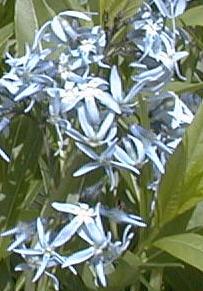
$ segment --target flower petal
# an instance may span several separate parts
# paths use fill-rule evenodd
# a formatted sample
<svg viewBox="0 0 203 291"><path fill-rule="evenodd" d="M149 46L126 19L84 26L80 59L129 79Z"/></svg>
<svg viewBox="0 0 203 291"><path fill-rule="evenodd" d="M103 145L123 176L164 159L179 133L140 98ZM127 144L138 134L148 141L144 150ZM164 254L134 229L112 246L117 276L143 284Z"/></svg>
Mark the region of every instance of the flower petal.
<svg viewBox="0 0 203 291"><path fill-rule="evenodd" d="M63 268L77 264L81 263L82 262L86 261L92 257L94 255L95 249L94 247L90 247L90 248L85 249L77 252L67 258L62 266L62 268Z"/></svg>

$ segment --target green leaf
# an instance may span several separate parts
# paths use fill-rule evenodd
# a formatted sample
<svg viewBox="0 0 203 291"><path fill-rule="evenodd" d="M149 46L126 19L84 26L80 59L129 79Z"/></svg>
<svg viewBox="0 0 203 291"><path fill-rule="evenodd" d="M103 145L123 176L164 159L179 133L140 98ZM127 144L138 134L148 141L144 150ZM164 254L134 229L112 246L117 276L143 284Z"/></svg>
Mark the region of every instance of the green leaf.
<svg viewBox="0 0 203 291"><path fill-rule="evenodd" d="M33 42L35 33L38 28L44 23L48 20L55 16L55 11L47 4L46 0L16 0L15 11L15 28L17 44L17 50L18 54L22 55L24 52L25 43L32 44Z"/></svg>
<svg viewBox="0 0 203 291"><path fill-rule="evenodd" d="M170 91L175 91L176 93L191 92L195 92L203 89L203 82L195 83L189 83L177 81L176 82L172 82L167 86L167 90Z"/></svg>
<svg viewBox="0 0 203 291"><path fill-rule="evenodd" d="M15 28L17 44L17 48L18 54L22 55L24 53L24 49L25 43L27 43L32 44L35 32L38 28L38 23L36 13L33 2L32 0L16 0L15 11Z"/></svg>
<svg viewBox="0 0 203 291"><path fill-rule="evenodd" d="M99 1L100 5L100 9L99 7L100 15L100 24L104 24L105 20L109 26L112 26L116 17L118 17L123 20L121 21L128 19L134 15L136 14L136 12L143 2L143 0L139 0L135 1L131 0L121 0L123 1L117 0L101 0Z"/></svg>
<svg viewBox="0 0 203 291"><path fill-rule="evenodd" d="M199 201L203 200L203 165L202 161L203 151L203 126L202 128L203 120L203 106L202 104L191 126L187 129L182 142L167 164L166 173L162 179L158 195L158 210L159 226L161 227L174 218L195 206Z"/></svg>
<svg viewBox="0 0 203 291"><path fill-rule="evenodd" d="M199 6L194 7L186 11L181 17L182 21L183 20L186 25L195 26L200 25L198 26L203 26L202 16L203 14L203 5L199 5Z"/></svg>
<svg viewBox="0 0 203 291"><path fill-rule="evenodd" d="M14 30L14 26L13 23L9 23L9 24L5 26L0 29L0 49L3 46L12 35Z"/></svg>
<svg viewBox="0 0 203 291"><path fill-rule="evenodd" d="M172 236L166 237L157 241L154 242L154 246L161 249L162 250L167 252L173 256L193 266L202 271L203 271L203 236L197 235L199 234L189 233L185 233L187 234L183 234Z"/></svg>
<svg viewBox="0 0 203 291"><path fill-rule="evenodd" d="M12 140L12 149L13 155L11 155L12 161L7 165L7 169L5 172L1 171L1 177L0 181L2 184L2 193L7 197L0 202L0 214L5 217L4 223L4 227L8 228L17 223L20 215L22 218L22 212L27 207L26 200L28 204L31 201L26 199L26 195L30 195L30 192L35 195L39 188L38 185L33 185L33 181L41 179L38 166L38 157L41 151L42 143L43 140L41 131L36 123L28 117L21 117L12 124L9 140ZM1 245L0 250L0 257L4 256L4 249ZM5 162L0 161L0 165ZM21 209L23 205L24 209Z"/></svg>

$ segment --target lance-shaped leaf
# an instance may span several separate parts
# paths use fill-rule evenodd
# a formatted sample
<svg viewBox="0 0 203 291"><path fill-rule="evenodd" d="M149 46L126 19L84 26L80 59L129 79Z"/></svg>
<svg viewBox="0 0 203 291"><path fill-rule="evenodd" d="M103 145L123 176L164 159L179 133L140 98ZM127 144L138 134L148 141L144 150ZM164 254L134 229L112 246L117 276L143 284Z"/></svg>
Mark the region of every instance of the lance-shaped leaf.
<svg viewBox="0 0 203 291"><path fill-rule="evenodd" d="M199 111L190 127L186 131L185 135L182 142L175 153L169 161L166 170L166 175L162 179L158 195L158 201L159 221L160 225L163 225L179 215L190 209L203 199L203 165L202 161L203 151L203 131L202 127L203 121L203 107L201 104Z"/></svg>
<svg viewBox="0 0 203 291"><path fill-rule="evenodd" d="M165 237L161 239L154 242L154 246L159 248L162 250L167 252L173 256L184 261L185 262L197 268L202 271L203 271L203 236L197 235L199 234L189 233L185 233L183 234Z"/></svg>

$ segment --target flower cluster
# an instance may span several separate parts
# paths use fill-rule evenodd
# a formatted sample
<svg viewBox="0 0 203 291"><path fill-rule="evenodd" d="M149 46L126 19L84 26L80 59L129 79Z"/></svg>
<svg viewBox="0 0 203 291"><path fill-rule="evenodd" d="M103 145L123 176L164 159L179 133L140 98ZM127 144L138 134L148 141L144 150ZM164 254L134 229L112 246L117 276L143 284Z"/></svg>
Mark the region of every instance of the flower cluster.
<svg viewBox="0 0 203 291"><path fill-rule="evenodd" d="M158 136L137 124L131 124L125 137L120 135L120 129L123 119L135 113L139 107L138 94L148 91L153 95L149 97L150 110L154 111L154 106L159 107L159 100L163 101L170 96L174 103L173 109L166 113L169 118L169 127L173 130L181 125L192 121L193 115L184 103L175 94L170 92L166 94L162 89L175 73L181 78L177 62L188 53L184 51L176 51L176 40L180 34L174 25L171 29L165 25L164 18L169 17L175 26L175 17L181 13L186 7L180 8L181 4L171 2L171 10L168 3L160 1L154 1L155 5L151 7L151 2L144 4L137 13L133 22L133 28L129 34L129 39L136 44L141 54L137 61L129 65L141 71L131 78L136 82L128 90L124 90L120 74L115 64L111 67L103 62L106 39L104 30L99 26L90 27L81 25L81 21L90 22L92 14L72 11L62 12L51 20L45 23L36 34L32 47L26 46L26 55L20 58L14 58L8 54L7 63L12 69L0 79L0 90L2 94L2 116L5 109L11 109L23 103L25 113L31 110L36 102L41 102L48 107L49 116L47 120L56 127L58 138L59 152L65 148L64 139L68 137L73 139L77 148L88 157L91 161L75 172L73 176L81 176L102 167L109 178L111 191L115 188L117 170L129 170L138 175L140 166L150 159L160 173L164 173L164 163L159 159L163 152L167 154L171 153L171 135L162 137L162 132L158 132ZM95 75L94 71L95 66L101 67L106 78ZM1 130L10 123L3 116ZM7 154L1 150L0 154L5 160L9 161ZM161 139L158 146L157 139ZM174 11L171 15L168 11Z"/></svg>
<svg viewBox="0 0 203 291"><path fill-rule="evenodd" d="M34 270L35 274L32 281L35 282L44 274L51 278L53 282L55 290L59 290L59 282L56 276L50 271L59 265L63 268L68 268L73 274L77 274L76 266L81 263L86 262L94 276L96 286L100 285L104 287L107 285L106 274L107 269L117 258L121 256L128 247L134 235L132 227L145 227L146 225L139 216L129 214L117 209L112 209L102 206L98 203L95 207L91 207L87 204L83 203L74 204L53 202L52 206L54 209L67 215L65 225L58 231L53 232L48 225L48 220L39 218L36 221L28 223L21 223L13 229L1 233L1 237L13 235L14 240L8 248L8 250L21 255L25 262L20 264L15 267L16 271ZM116 222L126 224L121 241L114 241L111 232L104 229L103 217L108 217ZM69 255L59 253L59 248L67 244L74 237L76 240L76 236L84 241L87 247L81 250L77 250ZM33 245L33 240L36 243Z"/></svg>
<svg viewBox="0 0 203 291"><path fill-rule="evenodd" d="M34 110L37 104L41 103L48 123L56 129L59 156L66 149L66 141L71 139L79 154L83 154L88 161L73 173L73 176L91 175L95 170L102 169L108 180L110 192L117 187L119 171L129 171L136 177L145 163L150 162L155 176L149 187L156 192L162 174L164 174L166 161L181 140L183 129L193 121L193 113L183 101L174 92L166 91L165 86L175 77L185 80L180 72L179 61L189 54L177 47L178 40L184 40L174 21L186 8L186 0L147 0L139 10L131 22L127 38L137 50L134 61L128 65L134 70L129 87L124 86L121 72L116 65L107 63L106 52L106 34L101 26L92 26L91 13L83 13L75 11L63 11L44 24L36 34L32 45L26 45L25 55L18 58L7 54L7 63L11 69L0 78L0 132L3 133L10 123L11 119L21 112L25 114ZM15 267L16 271L35 270L34 283L44 274L52 279L56 290L59 290L59 281L52 271L58 265L76 274L76 265L86 261L94 276L96 285L106 286L106 270L128 247L133 237L132 226L146 226L139 216L130 215L116 208L110 209L98 203L95 208L83 203L72 204L53 202L52 207L60 212L67 213L66 224L54 232L50 229L48 220L39 218L33 223L22 223L11 230L3 232L1 236L13 235L14 240L7 250L21 255L26 262ZM112 219L116 222L126 224L121 240L114 240L112 233L105 228L108 223L103 223L106 218ZM140 98L149 105L150 129L144 128L140 121ZM73 239L81 239L87 247L82 250L66 251L66 245ZM84 195L92 197L102 190L102 182L89 187ZM9 163L10 157L0 148L0 156ZM62 245L64 252L60 251ZM168 21L171 25L167 26Z"/></svg>

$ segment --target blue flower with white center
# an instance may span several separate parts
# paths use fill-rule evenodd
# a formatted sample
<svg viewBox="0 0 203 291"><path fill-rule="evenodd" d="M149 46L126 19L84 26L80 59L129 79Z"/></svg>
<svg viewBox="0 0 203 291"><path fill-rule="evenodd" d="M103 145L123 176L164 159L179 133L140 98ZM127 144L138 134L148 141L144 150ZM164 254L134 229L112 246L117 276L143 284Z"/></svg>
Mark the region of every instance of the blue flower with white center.
<svg viewBox="0 0 203 291"><path fill-rule="evenodd" d="M145 156L145 152L144 147L141 141L135 137L131 135L127 135L127 137L122 138L122 142L124 147L124 150L121 146L117 145L116 144L114 156L117 160L121 162L124 162L132 166L139 166L144 162Z"/></svg>
<svg viewBox="0 0 203 291"><path fill-rule="evenodd" d="M128 161L115 161L114 158L115 149L117 140L115 140L115 141L109 144L107 149L100 154L95 153L92 149L85 145L76 142L76 146L84 153L89 157L94 160L94 161L87 164L83 166L72 175L76 177L77 177L85 174L94 170L98 169L102 167L105 171L110 180L110 185L111 185L110 189L112 190L114 189L116 185L116 181L115 177L114 168L121 169L129 170L135 173L135 174L139 174L139 171L134 167L128 164Z"/></svg>
<svg viewBox="0 0 203 291"><path fill-rule="evenodd" d="M140 126L136 124L134 124L130 126L130 130L132 134L142 142L144 147L145 153L145 154L156 166L162 174L165 172L164 167L161 162L156 152L156 148L158 148L163 151L169 154L172 154L172 151L164 144L160 141L158 139L156 135L152 132L148 130L147 130Z"/></svg>
<svg viewBox="0 0 203 291"><path fill-rule="evenodd" d="M0 88L4 88L12 95L12 99L16 102L29 98L32 98L29 107L29 111L34 104L35 99L37 99L36 94L40 94L43 89L47 86L53 86L53 77L55 73L54 65L52 61L44 60L49 55L51 51L50 49L46 49L40 52L32 51L30 50L29 46L26 46L26 52L25 56L16 59L7 54L8 58L6 62L11 66L10 72L4 75L0 80ZM25 112L28 111L26 108Z"/></svg>
<svg viewBox="0 0 203 291"><path fill-rule="evenodd" d="M122 113L123 114L132 114L134 110L134 108L136 104L135 99L134 101L136 95L141 91L144 85L143 83L138 83L132 87L128 94L126 96L123 91L121 79L120 77L116 66L113 66L111 70L110 77L110 88L113 99L116 101L119 106Z"/></svg>
<svg viewBox="0 0 203 291"><path fill-rule="evenodd" d="M115 113L113 112L107 112L106 116L104 116L104 118L99 125L92 124L89 119L85 108L84 105L80 105L77 109L78 115L78 119L81 127L85 135L83 135L79 132L71 127L68 127L66 131L67 135L71 137L77 141L81 143L84 143L90 146L94 147L102 145L110 142L116 137L117 131L117 127L115 121L114 123Z"/></svg>
<svg viewBox="0 0 203 291"><path fill-rule="evenodd" d="M152 8L145 2L137 14L133 23L133 30L128 34L128 38L133 41L136 45L143 53L139 61L140 62L148 55L154 58L156 58L159 53L166 47L165 42L169 43L168 42L169 37L164 31L164 21L162 17L153 12Z"/></svg>
<svg viewBox="0 0 203 291"><path fill-rule="evenodd" d="M182 51L178 52L177 50L177 53L172 45L170 52L161 52L159 55L159 59L165 67L171 71L174 70L177 75L179 79L183 80L187 80L186 79L185 77L181 75L180 70L178 65L178 61L188 56L188 52L186 51Z"/></svg>
<svg viewBox="0 0 203 291"><path fill-rule="evenodd" d="M99 26L94 26L93 28L89 29L90 28L84 29L78 29L77 48L75 49L71 49L70 51L70 55L73 59L72 64L72 69L74 70L79 68L80 67L87 66L92 63L97 63L99 66L104 67L108 67L110 66L104 64L101 62L104 57L103 52L104 48L106 44L106 36L104 30Z"/></svg>
<svg viewBox="0 0 203 291"><path fill-rule="evenodd" d="M109 231L106 236L101 224L100 228L97 223L98 229L102 233L103 240L99 243L92 238L91 233L87 234L86 232L80 233L81 237L87 241L90 245L90 247L86 249L77 252L73 254L66 258L62 268L65 268L77 264L84 262L88 262L89 267L95 279L96 286L101 285L105 288L107 286L106 275L106 270L109 266L113 262L119 257L121 256L123 252L127 249L133 237L133 233L129 233L130 227L128 225L124 231L122 243L121 241L112 242L112 236Z"/></svg>
<svg viewBox="0 0 203 291"><path fill-rule="evenodd" d="M90 122L95 123L100 123L100 117L99 110L97 102L98 102L106 107L119 114L121 113L119 106L117 103L108 92L104 91L108 83L103 79L96 77L89 77L84 79L78 76L78 80L76 82L72 81L66 81L64 88L53 88L48 89L48 93L53 97L59 94L61 101L61 112L64 113L76 108L79 102L84 102L84 105L90 119Z"/></svg>
<svg viewBox="0 0 203 291"><path fill-rule="evenodd" d="M73 215L73 217L69 223L63 227L59 234L57 235L58 239L57 238L58 241L57 246L61 245L65 243L69 240L70 240L73 235L80 231L81 227L85 227L85 228L93 237L99 241L103 240L102 239L102 238L99 231L98 232L97 222L99 219L99 203L95 209L90 207L88 204L82 203L73 204L67 203L60 203L54 202L53 204L52 202L52 207L58 211L68 213Z"/></svg>
<svg viewBox="0 0 203 291"><path fill-rule="evenodd" d="M37 232L39 241L37 243L34 247L35 248L29 248L25 247L21 248L17 248L13 249L14 252L19 254L23 257L31 257L37 265L37 271L32 281L35 282L40 278L47 268L48 268L54 265L61 264L65 261L64 260L62 256L55 251L55 247L56 248L60 246L64 243L61 239L61 233L60 231L52 241L51 237L51 233L49 232L45 233L44 230L43 225L40 218L38 218L37 221ZM70 266L70 270L75 274L76 274L75 268L71 267Z"/></svg>

